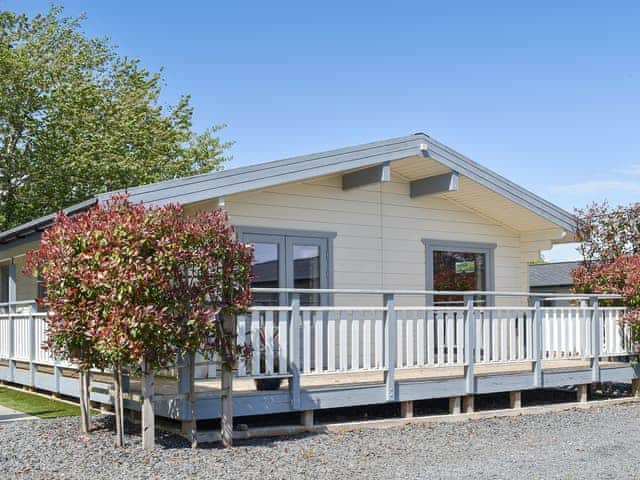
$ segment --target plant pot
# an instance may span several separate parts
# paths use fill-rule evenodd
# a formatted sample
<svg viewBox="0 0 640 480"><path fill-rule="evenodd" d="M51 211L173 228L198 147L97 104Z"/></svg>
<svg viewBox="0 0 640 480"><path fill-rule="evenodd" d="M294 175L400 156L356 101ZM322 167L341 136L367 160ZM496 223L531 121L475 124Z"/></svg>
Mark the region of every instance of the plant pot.
<svg viewBox="0 0 640 480"><path fill-rule="evenodd" d="M278 390L280 387L282 382L282 378L273 377L275 378L258 378L254 380L257 390L268 391Z"/></svg>

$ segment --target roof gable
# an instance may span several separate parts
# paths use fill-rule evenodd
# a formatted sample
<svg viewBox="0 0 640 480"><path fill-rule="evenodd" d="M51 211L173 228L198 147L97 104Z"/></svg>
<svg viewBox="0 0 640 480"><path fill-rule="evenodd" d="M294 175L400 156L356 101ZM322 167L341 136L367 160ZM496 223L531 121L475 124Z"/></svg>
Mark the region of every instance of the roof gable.
<svg viewBox="0 0 640 480"><path fill-rule="evenodd" d="M134 187L126 190L132 201L158 205L174 202L186 204L247 191L334 174L414 157L431 159L520 206L527 209L567 231L575 230L575 220L573 215L457 152L423 133L407 136L253 165ZM48 215L0 234L0 242L4 243L46 227L53 220L53 215ZM67 209L72 213L98 201L106 201L121 190L102 194Z"/></svg>

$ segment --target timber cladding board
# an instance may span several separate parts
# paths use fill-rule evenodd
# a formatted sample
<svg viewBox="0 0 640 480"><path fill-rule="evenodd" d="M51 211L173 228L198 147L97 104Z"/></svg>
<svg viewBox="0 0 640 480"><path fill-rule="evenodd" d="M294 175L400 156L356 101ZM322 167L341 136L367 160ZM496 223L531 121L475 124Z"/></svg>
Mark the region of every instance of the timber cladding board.
<svg viewBox="0 0 640 480"><path fill-rule="evenodd" d="M409 180L396 177L391 181L345 191L341 187L341 175L332 175L307 181L271 187L263 190L241 193L225 197L225 207L230 215L231 222L236 225L336 232L334 243L334 287L339 288L402 288L419 290L425 288L425 250L421 238L496 243L495 258L495 290L527 291L526 260L538 257L538 251L522 241L521 232L441 196L409 198ZM212 201L190 206L191 210L215 208L216 203ZM548 229L552 226L547 222L544 226Z"/></svg>

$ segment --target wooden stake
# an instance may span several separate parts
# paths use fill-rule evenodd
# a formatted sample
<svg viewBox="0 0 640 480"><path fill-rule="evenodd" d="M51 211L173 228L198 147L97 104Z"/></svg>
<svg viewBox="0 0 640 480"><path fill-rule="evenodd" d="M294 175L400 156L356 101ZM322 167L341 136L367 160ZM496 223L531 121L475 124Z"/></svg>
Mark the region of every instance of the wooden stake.
<svg viewBox="0 0 640 480"><path fill-rule="evenodd" d="M221 376L221 439L223 447L228 448L233 445L233 402L232 398L233 384L233 364L225 359L223 362ZM222 322L223 330L225 337L235 343L235 316L232 315L223 317Z"/></svg>
<svg viewBox="0 0 640 480"><path fill-rule="evenodd" d="M155 390L154 377L154 371L149 367L148 363L144 362L142 366L143 371L142 388L142 396L143 398L141 416L142 416L142 441L143 449L148 450L154 449L155 445L155 415L153 403Z"/></svg>

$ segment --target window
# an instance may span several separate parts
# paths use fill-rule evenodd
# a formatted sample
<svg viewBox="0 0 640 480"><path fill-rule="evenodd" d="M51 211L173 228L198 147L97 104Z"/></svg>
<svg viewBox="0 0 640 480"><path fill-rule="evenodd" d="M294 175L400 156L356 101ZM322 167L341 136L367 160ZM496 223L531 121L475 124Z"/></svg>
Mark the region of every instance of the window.
<svg viewBox="0 0 640 480"><path fill-rule="evenodd" d="M8 263L4 263L6 264L0 265L0 303L7 303L9 300L9 269L10 267Z"/></svg>
<svg viewBox="0 0 640 480"><path fill-rule="evenodd" d="M495 244L474 243L454 241L432 240L423 240L426 247L426 259L427 273L426 286L427 290L446 291L492 291L494 287L494 254ZM448 306L458 306L464 304L464 295L440 295L429 299L429 304ZM477 294L473 297L475 305L487 305L493 301L485 295Z"/></svg>
<svg viewBox="0 0 640 480"><path fill-rule="evenodd" d="M332 241L336 234L332 233L297 231L244 227L236 227L242 242L251 243L254 247L253 279L252 288L284 288L317 289L330 288L332 269ZM275 293L254 293L254 300L257 305L271 306L288 303L287 295ZM327 295L311 293L300 295L301 305L319 305L327 303Z"/></svg>

